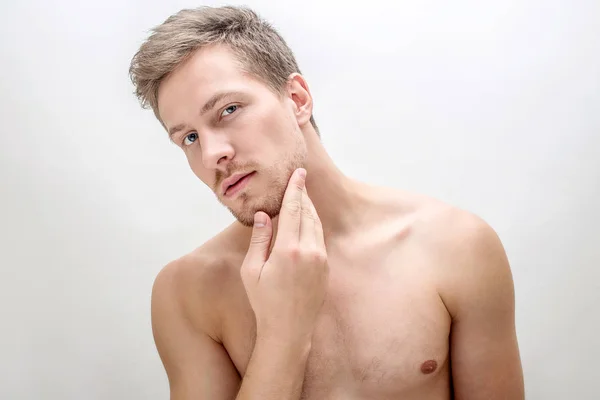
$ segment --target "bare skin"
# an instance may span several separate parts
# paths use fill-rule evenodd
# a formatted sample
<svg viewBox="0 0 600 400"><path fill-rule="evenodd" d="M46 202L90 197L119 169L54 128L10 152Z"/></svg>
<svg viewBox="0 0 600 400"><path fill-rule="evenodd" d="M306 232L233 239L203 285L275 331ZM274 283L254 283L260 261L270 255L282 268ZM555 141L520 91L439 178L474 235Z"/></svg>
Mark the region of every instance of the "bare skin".
<svg viewBox="0 0 600 400"><path fill-rule="evenodd" d="M163 84L160 95L161 115L167 129L183 124L187 126L172 137L182 147L195 174L210 187L239 220L194 251L167 265L156 278L152 298L152 319L156 345L169 378L172 399L371 399L436 400L523 399L523 379L514 322L514 292L512 278L505 252L495 232L480 218L431 198L388 188L376 187L345 177L333 164L308 120L312 112L312 99L304 78L294 74L282 98L268 94L261 84L236 70L226 49L202 50ZM213 93L226 87L243 92L238 100L215 105L217 115L234 115L238 103L242 111L223 128L210 116L198 116L197 111ZM219 186L237 165L254 175L236 196L226 196ZM325 248L326 258L290 266L289 231L300 229L300 254L315 254ZM294 193L302 199L302 209L297 220L285 203ZM307 175L303 191L294 191L297 167L306 168ZM268 223L261 229L250 226L257 211ZM284 279L294 273L294 280Z"/></svg>

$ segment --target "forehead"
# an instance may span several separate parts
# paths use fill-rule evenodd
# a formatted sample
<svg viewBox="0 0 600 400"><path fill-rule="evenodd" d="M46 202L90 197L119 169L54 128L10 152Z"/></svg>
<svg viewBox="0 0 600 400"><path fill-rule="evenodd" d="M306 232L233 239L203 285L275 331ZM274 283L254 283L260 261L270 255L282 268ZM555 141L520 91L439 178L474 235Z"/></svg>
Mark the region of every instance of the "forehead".
<svg viewBox="0 0 600 400"><path fill-rule="evenodd" d="M161 82L158 93L158 103L159 113L165 124L179 122L173 120L191 112L198 113L198 107L215 93L223 91L249 92L258 90L263 85L243 71L241 63L229 49L224 46L209 46L196 51L167 77Z"/></svg>

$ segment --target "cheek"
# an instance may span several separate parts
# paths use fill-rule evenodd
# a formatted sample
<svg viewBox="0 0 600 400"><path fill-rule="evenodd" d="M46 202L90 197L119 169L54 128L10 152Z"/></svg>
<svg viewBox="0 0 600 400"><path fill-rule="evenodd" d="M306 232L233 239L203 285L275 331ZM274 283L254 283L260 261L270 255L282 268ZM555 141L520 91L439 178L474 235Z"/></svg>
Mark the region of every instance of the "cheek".
<svg viewBox="0 0 600 400"><path fill-rule="evenodd" d="M291 138L290 132L293 132L296 127L295 122L285 111L280 109L277 114L273 114L265 120L267 123L263 130L264 134L275 148L285 147L289 142Z"/></svg>
<svg viewBox="0 0 600 400"><path fill-rule="evenodd" d="M214 178L210 172L203 166L201 155L199 151L189 151L185 153L190 168L196 177L206 184L210 189L214 191Z"/></svg>
<svg viewBox="0 0 600 400"><path fill-rule="evenodd" d="M253 117L254 121L252 121L253 125L259 126L264 130L265 134L276 135L282 131L289 130L290 124L294 123L293 119L293 114L287 105L274 100L274 101L266 103L259 109Z"/></svg>

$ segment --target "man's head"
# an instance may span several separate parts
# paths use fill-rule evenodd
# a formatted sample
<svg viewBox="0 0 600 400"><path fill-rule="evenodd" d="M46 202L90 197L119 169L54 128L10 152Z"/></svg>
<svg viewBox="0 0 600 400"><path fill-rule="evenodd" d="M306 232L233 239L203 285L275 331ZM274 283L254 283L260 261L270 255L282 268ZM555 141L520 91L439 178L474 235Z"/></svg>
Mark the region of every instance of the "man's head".
<svg viewBox="0 0 600 400"><path fill-rule="evenodd" d="M318 135L318 130L312 116L312 98L291 51L282 38L272 27L247 8L232 7L202 8L180 11L155 29L133 58L130 69L130 75L143 107L151 107L158 119L168 132L173 142L182 148L194 173L213 190L217 197L242 224L251 225L254 213L260 209L272 217L278 214L289 177L296 168L304 166L307 156L307 150L304 133L310 125ZM248 173L253 174L231 187L227 184Z"/></svg>

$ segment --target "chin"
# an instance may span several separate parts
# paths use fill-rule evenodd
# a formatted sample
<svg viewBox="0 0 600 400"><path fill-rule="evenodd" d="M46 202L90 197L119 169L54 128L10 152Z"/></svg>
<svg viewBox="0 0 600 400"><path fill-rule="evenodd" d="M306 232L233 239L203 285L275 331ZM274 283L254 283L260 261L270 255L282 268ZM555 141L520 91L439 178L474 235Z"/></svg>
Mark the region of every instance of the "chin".
<svg viewBox="0 0 600 400"><path fill-rule="evenodd" d="M259 211L264 212L272 219L279 215L282 203L284 192L280 193L267 193L259 199L254 199L254 201L249 197L244 194L239 198L241 204L236 207L227 207L234 217L243 225L249 227L253 227L254 218L254 214Z"/></svg>

